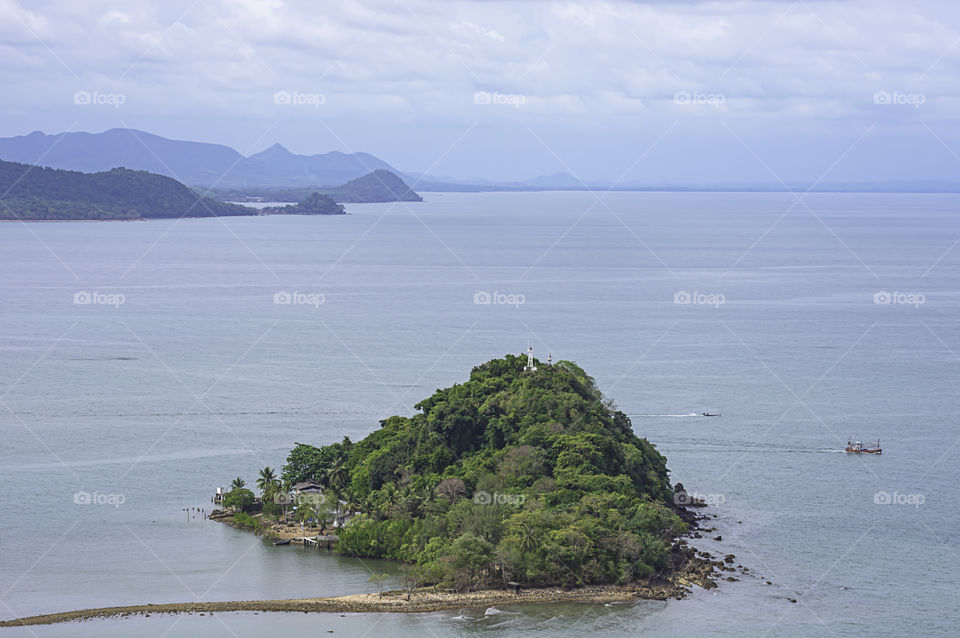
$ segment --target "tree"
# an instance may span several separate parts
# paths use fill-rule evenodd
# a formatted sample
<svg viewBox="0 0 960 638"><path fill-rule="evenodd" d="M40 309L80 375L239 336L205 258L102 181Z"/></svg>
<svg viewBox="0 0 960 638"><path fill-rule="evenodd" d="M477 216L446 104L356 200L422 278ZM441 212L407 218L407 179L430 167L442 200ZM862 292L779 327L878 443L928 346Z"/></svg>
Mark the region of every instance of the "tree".
<svg viewBox="0 0 960 638"><path fill-rule="evenodd" d="M492 544L478 537L471 533L467 532L456 539L450 548L450 564L451 570L448 575L453 581L457 588L471 590L483 580L494 561L494 548Z"/></svg>
<svg viewBox="0 0 960 638"><path fill-rule="evenodd" d="M257 481L257 485L264 494L271 488L274 487L278 484L278 480L273 469L267 466L259 471L259 477Z"/></svg>
<svg viewBox="0 0 960 638"><path fill-rule="evenodd" d="M451 477L442 480L437 486L436 490L439 495L451 501L454 501L467 495L467 489L466 485L462 479L455 477Z"/></svg>
<svg viewBox="0 0 960 638"><path fill-rule="evenodd" d="M376 584L379 597L382 597L384 585L389 577L389 575L385 573L379 573L381 574L373 573L368 582L375 582Z"/></svg>
<svg viewBox="0 0 960 638"><path fill-rule="evenodd" d="M320 448L306 444L297 443L288 456L287 463L283 468L282 474L285 480L293 484L304 481L312 480L323 462L324 455Z"/></svg>
<svg viewBox="0 0 960 638"><path fill-rule="evenodd" d="M334 521L334 517L328 508L322 506L316 514L317 523L320 528L320 534L324 535L327 527L329 527Z"/></svg>
<svg viewBox="0 0 960 638"><path fill-rule="evenodd" d="M334 464L329 470L327 474L327 483L328 485L337 489L342 489L346 484L349 479L349 473L343 462L342 457L335 460Z"/></svg>
<svg viewBox="0 0 960 638"><path fill-rule="evenodd" d="M255 495L249 490L241 487L232 490L225 495L223 499L223 507L236 507L239 511L244 512L255 503L256 499Z"/></svg>
<svg viewBox="0 0 960 638"><path fill-rule="evenodd" d="M410 600L412 591L422 584L424 580L424 574L422 568L416 565L411 566L405 565L400 568L403 585L407 593L406 600Z"/></svg>
<svg viewBox="0 0 960 638"><path fill-rule="evenodd" d="M318 514L318 509L317 505L310 501L306 500L301 500L298 504L296 516L299 521L306 524L312 519L316 519Z"/></svg>
<svg viewBox="0 0 960 638"><path fill-rule="evenodd" d="M286 521L287 512L292 501L292 497L291 493L292 489L292 483L288 480L283 480L280 484L280 493L283 497L280 503L281 507L283 523Z"/></svg>
<svg viewBox="0 0 960 638"><path fill-rule="evenodd" d="M236 477L231 484L231 491L239 489L244 488L246 484L245 481L240 477Z"/></svg>

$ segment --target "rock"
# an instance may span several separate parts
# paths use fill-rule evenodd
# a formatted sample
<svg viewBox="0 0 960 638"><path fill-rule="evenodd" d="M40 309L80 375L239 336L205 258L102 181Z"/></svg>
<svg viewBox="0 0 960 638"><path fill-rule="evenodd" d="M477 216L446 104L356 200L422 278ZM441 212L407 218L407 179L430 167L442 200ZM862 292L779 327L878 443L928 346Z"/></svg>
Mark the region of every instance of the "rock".
<svg viewBox="0 0 960 638"><path fill-rule="evenodd" d="M772 582L768 580L764 582L766 583L764 584L771 585L772 585Z"/></svg>
<svg viewBox="0 0 960 638"><path fill-rule="evenodd" d="M722 541L722 535L718 535L714 537L713 540L718 541Z"/></svg>
<svg viewBox="0 0 960 638"><path fill-rule="evenodd" d="M793 598L788 598L788 601L792 603L797 603L797 599Z"/></svg>
<svg viewBox="0 0 960 638"><path fill-rule="evenodd" d="M674 487L674 504L679 506L692 507L706 507L707 503L703 500L690 496L688 492L684 488L683 484L678 482Z"/></svg>
<svg viewBox="0 0 960 638"><path fill-rule="evenodd" d="M724 557L724 562L729 564L733 563L735 559L735 555L733 554L729 554Z"/></svg>

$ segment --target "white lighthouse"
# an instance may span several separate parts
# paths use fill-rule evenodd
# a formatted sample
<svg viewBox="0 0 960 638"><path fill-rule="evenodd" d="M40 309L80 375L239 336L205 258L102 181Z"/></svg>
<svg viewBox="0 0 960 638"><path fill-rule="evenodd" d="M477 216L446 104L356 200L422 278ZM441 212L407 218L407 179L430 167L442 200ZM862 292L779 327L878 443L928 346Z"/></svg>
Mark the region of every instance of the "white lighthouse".
<svg viewBox="0 0 960 638"><path fill-rule="evenodd" d="M524 369L524 371L536 371L537 369L534 363L533 350L532 346L528 346L527 354L528 356L528 360L527 364Z"/></svg>

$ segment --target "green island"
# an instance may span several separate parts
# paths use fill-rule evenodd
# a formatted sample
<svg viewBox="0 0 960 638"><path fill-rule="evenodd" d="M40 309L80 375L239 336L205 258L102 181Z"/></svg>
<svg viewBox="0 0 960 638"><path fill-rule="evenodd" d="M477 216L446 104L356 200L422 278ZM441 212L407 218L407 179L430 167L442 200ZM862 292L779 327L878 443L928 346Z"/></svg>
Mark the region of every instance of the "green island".
<svg viewBox="0 0 960 638"><path fill-rule="evenodd" d="M325 190L284 191L283 197L298 195L297 204L258 209L233 203L224 202L209 196L213 192L192 189L172 178L150 172L120 168L94 173L56 169L0 160L0 221L122 221L161 218L273 215L342 215L346 212L341 202L369 202L422 201L421 197L413 191L394 173L381 169L337 187ZM231 193L241 198L250 199L247 195Z"/></svg>
<svg viewBox="0 0 960 638"><path fill-rule="evenodd" d="M297 442L279 475L270 467L263 468L256 483L260 498L237 477L210 519L263 535L280 544L296 539L349 556L399 560L404 590L383 592L387 574L372 574L378 593L284 600L208 602L99 608L4 621L0 625L41 624L86 618L156 613L203 613L217 611L419 612L487 605L555 601L606 602L684 597L694 585L712 589L720 572L734 572L732 553L720 561L688 545L685 536L698 537L698 515L686 506L702 507L679 483L671 488L665 459L648 440L635 435L629 418L601 394L592 378L573 362L542 363L530 357L510 355L474 367L467 381L439 391L417 404L413 417L395 416L380 421L380 428L359 442L345 440L321 447Z"/></svg>
<svg viewBox="0 0 960 638"><path fill-rule="evenodd" d="M508 355L473 368L468 381L439 391L417 404L413 417L393 416L382 421L379 429L357 443L349 440L318 447L298 442L290 453L279 477L268 466L260 472L261 512L255 517L246 512L258 501L239 478L222 501L236 513L215 512L221 520L283 538L288 503L296 499L294 487L308 485L322 490L324 505L304 502L294 515L322 536L335 527L335 550L342 555L396 560L408 566L415 585L431 584L461 592L496 587L511 582L530 587L604 585L621 585L669 576L689 557L675 541L688 532L696 517L675 502L677 494L669 481L666 460L649 441L635 435L629 418L601 394L592 378L571 361L529 366L526 357Z"/></svg>
<svg viewBox="0 0 960 638"><path fill-rule="evenodd" d="M318 192L312 192L305 197L298 203L293 205L266 207L259 210L260 214L273 214L334 215L345 214L345 208L329 196Z"/></svg>
<svg viewBox="0 0 960 638"><path fill-rule="evenodd" d="M251 209L201 196L172 178L147 172L119 168L97 173L86 173L48 168L10 162L0 161L0 220L131 220L157 218L232 216L256 214Z"/></svg>

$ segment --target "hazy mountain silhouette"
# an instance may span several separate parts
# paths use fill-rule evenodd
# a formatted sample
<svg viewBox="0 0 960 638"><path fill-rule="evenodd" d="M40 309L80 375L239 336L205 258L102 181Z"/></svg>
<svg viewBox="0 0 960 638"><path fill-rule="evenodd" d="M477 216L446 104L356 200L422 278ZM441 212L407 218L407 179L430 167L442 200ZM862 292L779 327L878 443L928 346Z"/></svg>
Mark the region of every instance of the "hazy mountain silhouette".
<svg viewBox="0 0 960 638"><path fill-rule="evenodd" d="M97 172L119 167L147 171L171 177L191 186L230 188L243 187L328 187L342 184L380 169L396 172L389 164L370 154L333 152L308 156L294 154L278 144L246 158L231 147L209 143L175 140L132 129L116 128L101 133L69 132L49 135L36 131L27 135L0 139L0 159L10 161L84 172Z"/></svg>

